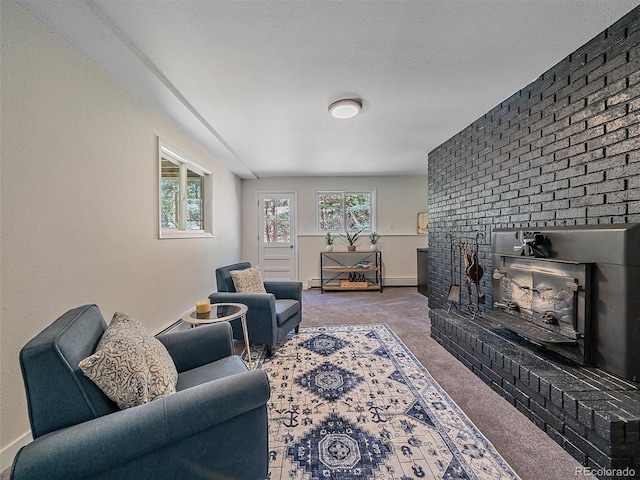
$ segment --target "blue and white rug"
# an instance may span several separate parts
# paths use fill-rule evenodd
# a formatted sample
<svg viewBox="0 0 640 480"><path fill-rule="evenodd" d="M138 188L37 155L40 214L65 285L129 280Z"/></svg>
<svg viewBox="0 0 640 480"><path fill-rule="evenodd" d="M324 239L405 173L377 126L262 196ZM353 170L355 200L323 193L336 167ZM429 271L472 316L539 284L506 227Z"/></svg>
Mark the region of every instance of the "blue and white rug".
<svg viewBox="0 0 640 480"><path fill-rule="evenodd" d="M387 325L354 325L348 326L304 327L270 357L256 351L258 364L268 375L272 390L269 405L270 479L338 480L357 479L401 480L418 479L514 479L519 478Z"/></svg>

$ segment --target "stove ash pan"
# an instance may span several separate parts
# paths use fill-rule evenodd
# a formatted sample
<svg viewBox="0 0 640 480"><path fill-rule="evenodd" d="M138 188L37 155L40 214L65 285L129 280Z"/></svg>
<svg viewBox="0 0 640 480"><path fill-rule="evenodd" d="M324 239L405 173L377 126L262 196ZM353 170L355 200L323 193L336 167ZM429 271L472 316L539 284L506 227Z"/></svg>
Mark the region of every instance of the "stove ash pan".
<svg viewBox="0 0 640 480"><path fill-rule="evenodd" d="M492 234L492 251L493 273L492 284L493 310L487 313L492 319L530 341L584 365L596 366L628 380L640 381L640 246L640 224L616 224L612 225L530 228L526 229L495 229ZM542 249L532 248L524 242L525 238L545 241ZM543 259L533 255L547 255Z"/></svg>

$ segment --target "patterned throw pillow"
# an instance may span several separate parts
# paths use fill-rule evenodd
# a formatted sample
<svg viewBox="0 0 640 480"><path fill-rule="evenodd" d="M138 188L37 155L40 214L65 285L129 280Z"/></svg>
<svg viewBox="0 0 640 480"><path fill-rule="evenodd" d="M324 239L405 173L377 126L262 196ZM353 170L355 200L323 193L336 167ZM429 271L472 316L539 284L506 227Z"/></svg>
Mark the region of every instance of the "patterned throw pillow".
<svg viewBox="0 0 640 480"><path fill-rule="evenodd" d="M255 266L242 270L234 270L230 272L236 291L240 293L267 293L264 286L259 267Z"/></svg>
<svg viewBox="0 0 640 480"><path fill-rule="evenodd" d="M109 326L103 335L94 354L82 360L78 365L86 375L112 400L122 409L140 405L176 392L178 374L173 361L163 344L157 339L139 322L128 314L116 312Z"/></svg>

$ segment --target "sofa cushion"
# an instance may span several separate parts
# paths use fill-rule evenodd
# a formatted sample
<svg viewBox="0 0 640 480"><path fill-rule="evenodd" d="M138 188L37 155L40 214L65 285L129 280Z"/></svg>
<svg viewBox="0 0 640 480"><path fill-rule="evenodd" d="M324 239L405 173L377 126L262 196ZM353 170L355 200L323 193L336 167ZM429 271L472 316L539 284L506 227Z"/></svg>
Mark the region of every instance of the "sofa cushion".
<svg viewBox="0 0 640 480"><path fill-rule="evenodd" d="M258 266L256 266L240 270L234 270L230 272L236 292L241 293L267 293L265 289L262 277Z"/></svg>
<svg viewBox="0 0 640 480"><path fill-rule="evenodd" d="M246 366L239 356L235 356L226 357L211 363L180 373L178 379L176 390L180 391L202 384L229 376L249 371Z"/></svg>
<svg viewBox="0 0 640 480"><path fill-rule="evenodd" d="M284 324L287 320L297 314L300 310L300 303L298 300L286 299L275 299L276 317L277 325L280 326Z"/></svg>
<svg viewBox="0 0 640 480"><path fill-rule="evenodd" d="M128 314L116 312L111 323L103 335L94 353L80 362L79 367L100 389L122 409L140 405L165 396L175 393L178 376L174 363L163 344L158 340L141 324Z"/></svg>

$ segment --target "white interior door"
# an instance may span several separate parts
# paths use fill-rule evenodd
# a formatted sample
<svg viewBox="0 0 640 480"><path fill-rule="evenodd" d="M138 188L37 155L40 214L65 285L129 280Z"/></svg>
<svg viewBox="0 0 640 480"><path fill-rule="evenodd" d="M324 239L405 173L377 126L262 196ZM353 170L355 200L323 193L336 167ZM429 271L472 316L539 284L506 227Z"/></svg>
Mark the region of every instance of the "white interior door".
<svg viewBox="0 0 640 480"><path fill-rule="evenodd" d="M285 193L279 192L260 192L258 196L259 236L259 261L264 279L271 279L296 280L297 275L296 268L296 224L295 219L296 195L292 192Z"/></svg>

